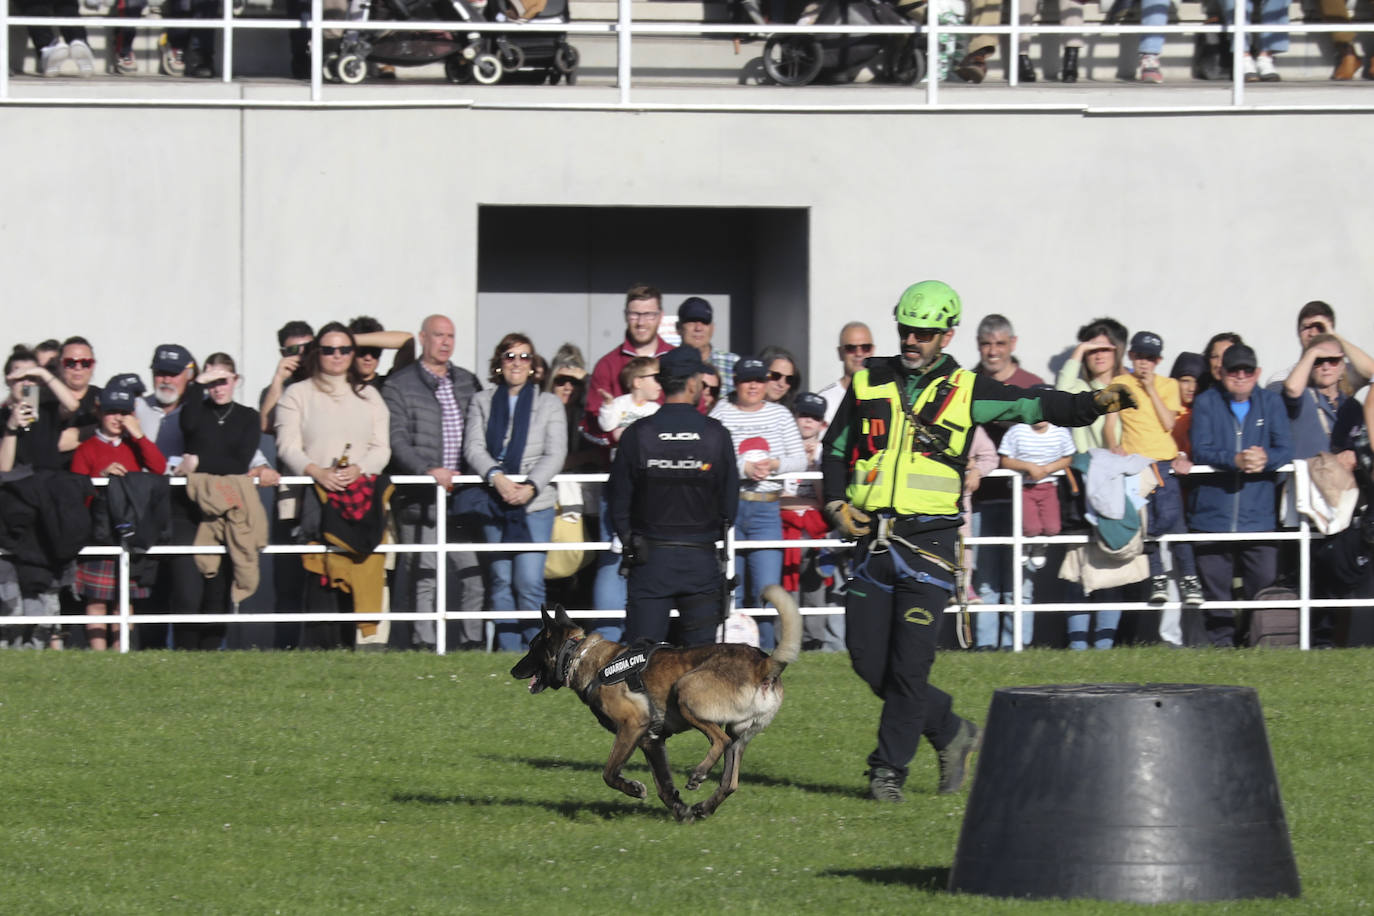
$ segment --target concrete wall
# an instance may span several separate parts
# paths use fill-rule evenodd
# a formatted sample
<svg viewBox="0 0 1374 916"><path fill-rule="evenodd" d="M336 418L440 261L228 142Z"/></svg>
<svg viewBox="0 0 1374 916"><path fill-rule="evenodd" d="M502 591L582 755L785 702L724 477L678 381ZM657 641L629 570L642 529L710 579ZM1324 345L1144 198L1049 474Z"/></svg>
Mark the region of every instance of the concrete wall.
<svg viewBox="0 0 1374 916"><path fill-rule="evenodd" d="M782 344L799 350L814 388L836 371L834 331L852 317L872 322L881 349L891 350L890 308L902 287L919 278L941 277L961 291L970 321L953 343L956 356L973 358L972 325L983 313L1001 311L1018 325L1022 362L1041 374L1082 321L1102 313L1163 334L1168 358L1226 328L1253 339L1267 370L1292 363L1294 311L1311 297L1333 302L1349 337L1374 345L1369 302L1374 276L1357 239L1374 237L1366 180L1374 154L1374 120L1362 114L1083 117L1077 114L807 115L474 111L283 111L0 108L0 253L8 342L79 333L92 337L101 361L96 377L146 366L154 344L177 339L200 356L221 348L240 356L251 399L275 365L274 328L294 316L317 323L367 312L408 330L432 310L451 314L461 328L457 359L470 366L484 361L496 339L478 319L478 214L483 205L782 208L805 209L806 264L752 291ZM756 259L781 272L790 262L781 247ZM703 249L689 245L667 252L689 267ZM629 264L614 286L656 277ZM603 351L588 329L590 357Z"/></svg>

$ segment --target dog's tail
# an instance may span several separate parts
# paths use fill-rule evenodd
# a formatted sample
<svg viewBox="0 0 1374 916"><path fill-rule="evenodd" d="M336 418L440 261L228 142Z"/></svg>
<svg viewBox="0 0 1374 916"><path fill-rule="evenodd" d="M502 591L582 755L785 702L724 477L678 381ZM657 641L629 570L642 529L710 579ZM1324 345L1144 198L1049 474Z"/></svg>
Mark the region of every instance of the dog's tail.
<svg viewBox="0 0 1374 916"><path fill-rule="evenodd" d="M762 597L778 610L780 619L780 635L769 661L767 674L770 678L778 676L786 666L797 660L800 654L802 639L802 619L796 602L791 594L778 585L770 585L763 590Z"/></svg>

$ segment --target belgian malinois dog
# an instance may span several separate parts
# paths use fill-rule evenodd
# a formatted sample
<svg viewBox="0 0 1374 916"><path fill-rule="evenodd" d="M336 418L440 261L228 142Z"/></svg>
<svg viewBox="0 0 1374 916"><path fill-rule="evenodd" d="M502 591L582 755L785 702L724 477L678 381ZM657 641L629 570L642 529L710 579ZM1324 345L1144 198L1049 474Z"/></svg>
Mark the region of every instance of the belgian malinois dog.
<svg viewBox="0 0 1374 916"><path fill-rule="evenodd" d="M738 786L740 760L747 743L771 722L784 700L780 673L799 656L803 624L794 599L780 587L769 586L762 596L778 609L781 620L779 644L771 656L744 644L713 644L687 648L665 647L627 652L626 646L583 631L559 605L552 614L543 610L543 627L526 654L511 670L512 677L529 680L529 693L568 686L575 690L604 726L616 736L602 776L609 786L639 800L648 796L644 784L623 777L620 771L637 746L641 749L652 770L659 797L681 823L709 816ZM701 731L711 743L705 758L691 771L685 788L696 791L722 755L726 759L718 788L707 800L691 805L684 803L674 785L665 748L667 737L691 728ZM629 680L618 680L627 669L632 672Z"/></svg>

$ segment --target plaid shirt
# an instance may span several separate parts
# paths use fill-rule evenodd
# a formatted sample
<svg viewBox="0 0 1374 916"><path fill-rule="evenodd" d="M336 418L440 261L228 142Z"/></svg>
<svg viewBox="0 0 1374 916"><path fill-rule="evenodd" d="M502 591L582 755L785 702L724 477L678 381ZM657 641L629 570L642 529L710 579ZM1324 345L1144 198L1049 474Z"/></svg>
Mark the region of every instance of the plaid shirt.
<svg viewBox="0 0 1374 916"><path fill-rule="evenodd" d="M460 470L460 460L462 451L463 417L455 398L451 381L446 375L441 377L430 370L421 362L419 367L437 381L435 392L436 398L440 406L442 418L443 454L443 467L452 470Z"/></svg>
<svg viewBox="0 0 1374 916"><path fill-rule="evenodd" d="M740 358L738 354L721 350L713 347L709 362L717 369L722 385L722 396L729 394L734 388L734 367Z"/></svg>
<svg viewBox="0 0 1374 916"><path fill-rule="evenodd" d="M356 522L364 518L371 509L375 491L376 475L361 475L345 490L341 492L328 491L328 500L339 512L346 521Z"/></svg>

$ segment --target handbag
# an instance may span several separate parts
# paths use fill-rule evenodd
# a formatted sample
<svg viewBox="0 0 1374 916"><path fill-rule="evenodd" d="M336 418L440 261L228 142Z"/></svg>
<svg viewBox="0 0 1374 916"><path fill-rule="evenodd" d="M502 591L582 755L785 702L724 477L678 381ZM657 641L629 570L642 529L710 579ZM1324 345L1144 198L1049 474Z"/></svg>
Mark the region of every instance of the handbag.
<svg viewBox="0 0 1374 916"><path fill-rule="evenodd" d="M551 550L546 553L545 579L562 579L573 575L590 564L593 554L581 549L574 550ZM564 513L560 511L554 518L550 543L578 543L586 540L582 513Z"/></svg>

